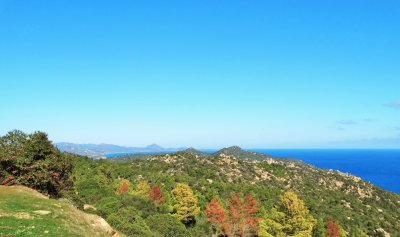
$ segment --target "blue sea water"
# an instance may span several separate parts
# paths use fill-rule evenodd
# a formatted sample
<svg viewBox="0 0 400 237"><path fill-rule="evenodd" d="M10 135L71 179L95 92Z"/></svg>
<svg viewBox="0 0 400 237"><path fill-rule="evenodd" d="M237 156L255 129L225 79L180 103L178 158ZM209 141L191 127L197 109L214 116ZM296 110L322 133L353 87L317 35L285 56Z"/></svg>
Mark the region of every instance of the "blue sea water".
<svg viewBox="0 0 400 237"><path fill-rule="evenodd" d="M393 192L400 193L400 149L316 149L252 149L255 151L273 156L273 157L286 158L296 158L317 167L342 171L357 176L382 188Z"/></svg>

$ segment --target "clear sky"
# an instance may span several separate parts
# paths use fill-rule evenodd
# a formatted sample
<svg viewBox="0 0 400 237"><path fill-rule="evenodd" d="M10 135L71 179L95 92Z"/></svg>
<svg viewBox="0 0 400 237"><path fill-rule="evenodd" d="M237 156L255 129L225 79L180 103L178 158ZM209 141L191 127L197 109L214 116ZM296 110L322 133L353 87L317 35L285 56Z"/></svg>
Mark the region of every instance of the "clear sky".
<svg viewBox="0 0 400 237"><path fill-rule="evenodd" d="M400 147L400 0L272 1L218 1L214 0L190 1L146 1L0 0L0 135L14 128L29 132L37 130L46 131L54 142L99 143L139 146L155 143L165 147L192 146L199 148L215 148L232 145L238 145L249 148L312 147Z"/></svg>

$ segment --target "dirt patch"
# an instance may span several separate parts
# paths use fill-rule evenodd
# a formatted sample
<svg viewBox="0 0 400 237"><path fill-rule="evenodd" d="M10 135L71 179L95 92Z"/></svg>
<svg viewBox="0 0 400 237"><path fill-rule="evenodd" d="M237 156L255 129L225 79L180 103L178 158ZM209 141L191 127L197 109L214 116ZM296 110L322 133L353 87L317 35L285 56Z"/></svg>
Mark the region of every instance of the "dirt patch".
<svg viewBox="0 0 400 237"><path fill-rule="evenodd" d="M28 213L24 212L20 212L12 213L0 211L0 217L13 217L19 219L33 219L33 217Z"/></svg>
<svg viewBox="0 0 400 237"><path fill-rule="evenodd" d="M46 215L51 213L51 211L41 210L36 210L38 211L33 211L33 213L41 215Z"/></svg>

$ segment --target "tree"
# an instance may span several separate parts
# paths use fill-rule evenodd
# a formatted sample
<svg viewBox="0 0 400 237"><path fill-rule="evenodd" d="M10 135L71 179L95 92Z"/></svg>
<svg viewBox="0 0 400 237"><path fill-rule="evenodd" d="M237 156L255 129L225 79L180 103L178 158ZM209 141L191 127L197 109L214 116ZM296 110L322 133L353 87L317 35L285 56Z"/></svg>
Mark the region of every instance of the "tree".
<svg viewBox="0 0 400 237"><path fill-rule="evenodd" d="M326 223L327 235L325 236L330 237L340 237L340 228L332 219L328 219Z"/></svg>
<svg viewBox="0 0 400 237"><path fill-rule="evenodd" d="M47 134L42 132L36 132L28 135L20 131L15 130L0 138L0 185L12 185L17 184L27 186L54 197L60 197L62 192L72 187L72 182L71 175L73 166L71 160L71 155L67 154L63 154L56 149L48 139Z"/></svg>
<svg viewBox="0 0 400 237"><path fill-rule="evenodd" d="M164 202L164 197L160 188L158 185L155 185L149 192L149 198L156 202L158 204L162 204L160 203Z"/></svg>
<svg viewBox="0 0 400 237"><path fill-rule="evenodd" d="M260 219L256 215L259 210L256 199L248 193L245 197L243 201L242 196L239 192L233 195L229 200L229 208L228 206L229 214L229 222L226 226L228 236L247 236L256 235L258 228Z"/></svg>
<svg viewBox="0 0 400 237"><path fill-rule="evenodd" d="M257 201L250 193L245 196L243 213L244 217L244 233L249 233L253 235L257 234L260 218L255 215L258 213L259 209L257 202Z"/></svg>
<svg viewBox="0 0 400 237"><path fill-rule="evenodd" d="M260 228L259 235L263 237L282 237L286 236L301 237L305 237L312 236L312 231L316 221L309 213L309 212L303 201L293 192L286 192L280 197L279 201L269 214L266 215L260 224Z"/></svg>
<svg viewBox="0 0 400 237"><path fill-rule="evenodd" d="M213 198L205 207L205 211L204 211L208 218L208 221L210 224L213 232L218 235L223 233L225 232L226 224L226 217L225 210L215 198Z"/></svg>
<svg viewBox="0 0 400 237"><path fill-rule="evenodd" d="M136 186L135 190L133 192L134 194L142 196L148 197L151 187L150 186L147 182L146 180L140 180Z"/></svg>
<svg viewBox="0 0 400 237"><path fill-rule="evenodd" d="M240 193L236 193L230 197L229 202L228 211L229 209L229 223L227 226L227 230L228 236L231 236L240 235L243 233L243 229L242 204Z"/></svg>
<svg viewBox="0 0 400 237"><path fill-rule="evenodd" d="M195 223L195 215L199 214L200 210L198 206L198 198L194 195L192 190L187 184L179 183L174 188L172 191L173 211L174 216L175 216L185 224L188 225Z"/></svg>
<svg viewBox="0 0 400 237"><path fill-rule="evenodd" d="M313 229L312 236L313 237L326 237L326 232L325 223L322 219L318 219L318 222L317 220L316 224Z"/></svg>
<svg viewBox="0 0 400 237"><path fill-rule="evenodd" d="M119 195L125 194L130 192L131 190L131 184L129 180L123 179L120 182L119 180L118 186L116 192Z"/></svg>

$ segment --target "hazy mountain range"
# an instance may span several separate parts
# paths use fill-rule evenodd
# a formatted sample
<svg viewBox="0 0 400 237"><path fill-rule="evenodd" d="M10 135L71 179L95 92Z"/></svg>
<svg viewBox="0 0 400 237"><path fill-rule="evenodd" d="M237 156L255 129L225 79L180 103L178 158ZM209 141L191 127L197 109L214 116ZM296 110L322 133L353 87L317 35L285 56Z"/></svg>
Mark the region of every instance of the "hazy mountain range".
<svg viewBox="0 0 400 237"><path fill-rule="evenodd" d="M60 143L55 143L55 145L60 151L67 152L75 154L82 155L94 158L104 158L108 154L114 154L118 153L122 154L127 153L160 153L181 151L187 148L164 148L156 144L152 144L144 147L129 147L121 146L110 144L78 144L62 142Z"/></svg>

